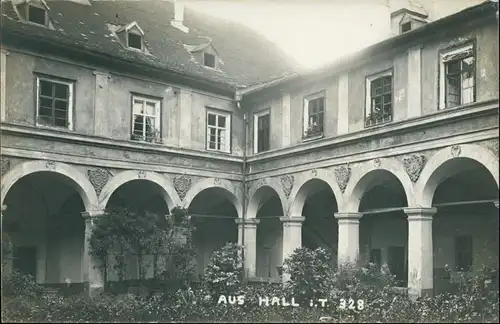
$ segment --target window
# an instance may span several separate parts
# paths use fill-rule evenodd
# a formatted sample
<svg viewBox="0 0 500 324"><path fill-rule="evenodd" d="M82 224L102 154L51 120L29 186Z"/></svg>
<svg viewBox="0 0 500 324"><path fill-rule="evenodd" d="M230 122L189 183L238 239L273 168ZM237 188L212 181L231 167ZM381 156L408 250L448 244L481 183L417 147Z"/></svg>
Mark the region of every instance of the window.
<svg viewBox="0 0 500 324"><path fill-rule="evenodd" d="M230 151L230 138L231 134L230 130L231 126L230 115L226 113L218 112L207 112L207 149L210 150L219 151L229 153Z"/></svg>
<svg viewBox="0 0 500 324"><path fill-rule="evenodd" d="M463 236L459 236L455 238L455 265L457 271L470 271L472 267L473 259L473 243L472 236L467 235Z"/></svg>
<svg viewBox="0 0 500 324"><path fill-rule="evenodd" d="M45 26L47 24L46 9L31 5L28 5L27 14L27 19L28 21L36 24L43 25Z"/></svg>
<svg viewBox="0 0 500 324"><path fill-rule="evenodd" d="M216 63L215 59L215 55L207 53L204 53L204 65L208 67L215 68Z"/></svg>
<svg viewBox="0 0 500 324"><path fill-rule="evenodd" d="M392 119L392 71L388 71L383 73L367 78L366 87L366 111L365 126L367 127L391 121Z"/></svg>
<svg viewBox="0 0 500 324"><path fill-rule="evenodd" d="M304 138L315 138L323 135L324 127L325 98L324 94L322 93L320 94L312 95L304 100Z"/></svg>
<svg viewBox="0 0 500 324"><path fill-rule="evenodd" d="M382 249L372 249L370 252L370 262L374 263L378 267L380 267L382 263L381 250Z"/></svg>
<svg viewBox="0 0 500 324"><path fill-rule="evenodd" d="M161 141L160 124L160 112L161 108L160 101L156 99L152 99L136 96L132 97L133 104L132 139L134 140L152 142L157 142Z"/></svg>
<svg viewBox="0 0 500 324"><path fill-rule="evenodd" d="M411 21L407 21L409 22L406 22L402 24L401 25L401 33L404 33L409 31L413 28L412 27Z"/></svg>
<svg viewBox="0 0 500 324"><path fill-rule="evenodd" d="M270 148L270 114L268 110L254 114L254 153L258 153L268 151Z"/></svg>
<svg viewBox="0 0 500 324"><path fill-rule="evenodd" d="M143 48L143 40L141 35L131 32L130 31L127 35L128 39L128 47L130 47L135 49L142 50Z"/></svg>
<svg viewBox="0 0 500 324"><path fill-rule="evenodd" d="M66 82L39 77L37 79L37 89L38 93L37 100L37 108L36 113L37 125L57 127L72 128L73 94L73 83Z"/></svg>
<svg viewBox="0 0 500 324"><path fill-rule="evenodd" d="M448 108L455 107L471 103L475 101L475 59L473 51L473 45L472 44L447 52L441 54L440 81L440 108Z"/></svg>

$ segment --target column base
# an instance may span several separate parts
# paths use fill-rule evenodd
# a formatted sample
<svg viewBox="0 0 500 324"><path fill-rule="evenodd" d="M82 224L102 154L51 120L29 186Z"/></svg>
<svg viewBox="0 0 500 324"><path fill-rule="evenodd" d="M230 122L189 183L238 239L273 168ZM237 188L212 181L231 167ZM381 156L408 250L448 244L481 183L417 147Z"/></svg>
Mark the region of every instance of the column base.
<svg viewBox="0 0 500 324"><path fill-rule="evenodd" d="M90 297L93 298L97 297L103 294L105 289L104 288L103 286L90 286L92 285L88 282L85 282L84 285L84 291L85 295Z"/></svg>
<svg viewBox="0 0 500 324"><path fill-rule="evenodd" d="M423 289L419 290L415 289L409 289L408 294L409 298L413 301L415 301L419 298L426 297L432 297L434 296L434 292L433 289Z"/></svg>

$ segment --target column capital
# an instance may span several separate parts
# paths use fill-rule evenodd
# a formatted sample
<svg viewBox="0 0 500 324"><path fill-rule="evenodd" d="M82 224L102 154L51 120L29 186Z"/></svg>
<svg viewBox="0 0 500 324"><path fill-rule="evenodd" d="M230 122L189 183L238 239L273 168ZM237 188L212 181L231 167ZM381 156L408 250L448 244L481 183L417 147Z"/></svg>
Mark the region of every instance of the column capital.
<svg viewBox="0 0 500 324"><path fill-rule="evenodd" d="M433 207L407 207L409 208L404 208L404 212L408 215L408 220L431 220L434 215L437 211L437 208Z"/></svg>
<svg viewBox="0 0 500 324"><path fill-rule="evenodd" d="M1 208L2 213L3 212L7 210L7 205L2 205ZM497 202L498 204L498 201Z"/></svg>
<svg viewBox="0 0 500 324"><path fill-rule="evenodd" d="M301 225L301 224L305 219L305 217L303 216L293 216L287 217L289 216L282 216L284 217L280 217L280 221L286 224L293 225L291 224Z"/></svg>
<svg viewBox="0 0 500 324"><path fill-rule="evenodd" d="M246 219L238 218L236 219L235 220L236 224L240 226L253 226L251 225L257 226L258 223L259 225L260 219L252 218Z"/></svg>
<svg viewBox="0 0 500 324"><path fill-rule="evenodd" d="M96 218L105 215L105 211L97 210L93 211L86 211L81 213L82 217L87 220L88 219Z"/></svg>
<svg viewBox="0 0 500 324"><path fill-rule="evenodd" d="M337 212L339 213L334 213L334 217L340 221L341 220L358 220L362 218L363 214L358 212Z"/></svg>
<svg viewBox="0 0 500 324"><path fill-rule="evenodd" d="M496 208L499 208L499 202L500 204L499 200L495 201L494 200L494 204Z"/></svg>

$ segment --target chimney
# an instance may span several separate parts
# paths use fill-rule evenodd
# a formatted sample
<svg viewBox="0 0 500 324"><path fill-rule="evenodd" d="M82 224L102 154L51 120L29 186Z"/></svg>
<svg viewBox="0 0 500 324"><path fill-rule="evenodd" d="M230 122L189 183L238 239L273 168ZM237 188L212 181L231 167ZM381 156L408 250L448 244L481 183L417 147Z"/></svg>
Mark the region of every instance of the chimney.
<svg viewBox="0 0 500 324"><path fill-rule="evenodd" d="M190 32L189 31L189 28L184 25L184 5L183 0L174 0L173 4L174 8L174 19L171 21L171 25L176 28L186 33Z"/></svg>

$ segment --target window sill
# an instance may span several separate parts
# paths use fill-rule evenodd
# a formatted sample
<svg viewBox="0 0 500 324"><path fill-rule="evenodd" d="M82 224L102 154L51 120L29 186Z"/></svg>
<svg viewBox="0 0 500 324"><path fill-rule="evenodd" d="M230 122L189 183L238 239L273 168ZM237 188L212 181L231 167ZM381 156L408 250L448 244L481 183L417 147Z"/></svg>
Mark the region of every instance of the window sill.
<svg viewBox="0 0 500 324"><path fill-rule="evenodd" d="M216 153L227 155L231 155L232 154L231 151L225 151L213 149L206 148L206 150L207 152Z"/></svg>
<svg viewBox="0 0 500 324"><path fill-rule="evenodd" d="M451 110L466 107L474 104L477 102L473 101L475 102L460 104L461 105L451 106L444 106L438 109L441 110Z"/></svg>
<svg viewBox="0 0 500 324"><path fill-rule="evenodd" d="M365 120L365 128L367 128L381 125L386 124L392 122L392 116L391 116L376 120Z"/></svg>
<svg viewBox="0 0 500 324"><path fill-rule="evenodd" d="M72 127L68 126L67 127L59 126L54 126L37 123L34 125L39 128L51 129L63 131L73 131Z"/></svg>
<svg viewBox="0 0 500 324"><path fill-rule="evenodd" d="M319 133L317 134L308 136L304 136L302 139L303 142L307 142L323 138L324 137L324 133Z"/></svg>
<svg viewBox="0 0 500 324"><path fill-rule="evenodd" d="M134 138L134 136L131 136L130 140L136 142L146 143L151 144L160 145L164 144L162 139L155 140L153 139L150 140L142 138Z"/></svg>

